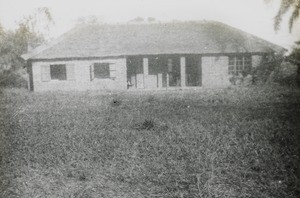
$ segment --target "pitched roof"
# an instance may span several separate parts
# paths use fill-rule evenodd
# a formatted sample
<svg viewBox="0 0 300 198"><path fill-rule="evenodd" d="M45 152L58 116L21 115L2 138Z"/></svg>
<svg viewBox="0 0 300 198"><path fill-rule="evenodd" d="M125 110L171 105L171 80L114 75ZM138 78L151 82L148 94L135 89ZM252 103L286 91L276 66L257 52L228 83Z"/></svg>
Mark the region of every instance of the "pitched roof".
<svg viewBox="0 0 300 198"><path fill-rule="evenodd" d="M222 53L248 53L274 52L283 51L286 49L271 43L245 32L219 22L208 21L196 22L192 22L157 23L151 24L126 24L104 25L82 25L74 28L53 42L52 44L35 49L32 53L23 55L24 59L46 59L69 58L103 57L108 56L137 55L164 54L199 54Z"/></svg>

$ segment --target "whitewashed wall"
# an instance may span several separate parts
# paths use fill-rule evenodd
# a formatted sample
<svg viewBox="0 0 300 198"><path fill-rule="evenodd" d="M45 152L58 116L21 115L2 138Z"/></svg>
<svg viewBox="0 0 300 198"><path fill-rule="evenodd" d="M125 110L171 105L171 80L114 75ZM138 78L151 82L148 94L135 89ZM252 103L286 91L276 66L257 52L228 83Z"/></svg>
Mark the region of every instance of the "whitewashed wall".
<svg viewBox="0 0 300 198"><path fill-rule="evenodd" d="M205 87L225 87L230 85L229 77L228 72L228 57L226 56L203 56L202 59L202 86Z"/></svg>
<svg viewBox="0 0 300 198"><path fill-rule="evenodd" d="M120 58L118 59L104 59L83 61L79 60L71 61L64 61L42 62L33 62L32 65L33 79L34 91L43 91L66 90L99 90L103 89L108 90L127 90L126 58ZM66 80L62 81L58 80L53 80L45 82L42 81L41 70L41 65L50 65L53 64L73 64L75 68L75 80ZM116 79L95 79L91 81L90 74L90 65L96 62L99 63L111 63L116 70Z"/></svg>
<svg viewBox="0 0 300 198"><path fill-rule="evenodd" d="M252 55L252 67L255 67L253 68L260 66L261 62L262 64L263 56L259 55Z"/></svg>

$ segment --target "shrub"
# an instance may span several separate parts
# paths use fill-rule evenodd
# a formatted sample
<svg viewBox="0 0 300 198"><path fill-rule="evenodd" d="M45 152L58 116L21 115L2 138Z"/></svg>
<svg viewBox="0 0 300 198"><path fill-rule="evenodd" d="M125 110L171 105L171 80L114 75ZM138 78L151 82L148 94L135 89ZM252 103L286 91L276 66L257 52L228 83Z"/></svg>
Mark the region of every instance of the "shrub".
<svg viewBox="0 0 300 198"><path fill-rule="evenodd" d="M298 76L297 71L298 73L298 66L289 62L284 61L280 66L279 66L274 75L274 79L273 80L277 83L283 85L293 86L297 86Z"/></svg>
<svg viewBox="0 0 300 198"><path fill-rule="evenodd" d="M0 73L0 87L6 87L13 88L11 87L20 88L27 88L28 86L28 84L26 80L19 74L18 73L11 70L6 70L8 71L2 71L4 72Z"/></svg>
<svg viewBox="0 0 300 198"><path fill-rule="evenodd" d="M253 77L253 80L254 84L258 85L262 85L266 83L274 80L272 77L273 74L274 76L274 73L278 73L278 69L280 68L280 64L282 63L282 57L280 56L268 57L270 56L265 56L262 61L258 67L252 69L251 73Z"/></svg>

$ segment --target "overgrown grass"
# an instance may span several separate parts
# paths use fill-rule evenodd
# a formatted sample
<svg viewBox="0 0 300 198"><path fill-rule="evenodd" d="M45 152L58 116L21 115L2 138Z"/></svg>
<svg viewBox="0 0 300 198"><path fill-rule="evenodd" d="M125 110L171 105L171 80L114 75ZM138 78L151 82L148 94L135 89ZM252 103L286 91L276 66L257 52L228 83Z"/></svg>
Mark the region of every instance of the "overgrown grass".
<svg viewBox="0 0 300 198"><path fill-rule="evenodd" d="M20 197L24 198L41 197L174 197L300 197L299 158L300 148L299 144L300 90L283 88L253 87L252 88L186 91L102 93L89 92L69 93L58 92L52 93L31 93L24 90L2 90L0 97L0 159L0 197Z"/></svg>

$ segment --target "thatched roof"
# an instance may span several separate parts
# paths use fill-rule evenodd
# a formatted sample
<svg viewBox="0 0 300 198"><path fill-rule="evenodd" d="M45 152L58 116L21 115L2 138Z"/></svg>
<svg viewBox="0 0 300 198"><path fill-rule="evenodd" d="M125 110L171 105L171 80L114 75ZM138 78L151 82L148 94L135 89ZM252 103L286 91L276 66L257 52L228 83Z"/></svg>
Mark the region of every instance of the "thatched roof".
<svg viewBox="0 0 300 198"><path fill-rule="evenodd" d="M166 23L144 24L127 24L105 25L82 25L74 28L56 40L50 45L38 48L31 53L22 56L25 59L53 59L76 58L101 57L135 55L168 54L193 54L234 53L254 53L275 52L284 51L283 48L252 35L219 22L205 21L200 22L186 22Z"/></svg>

